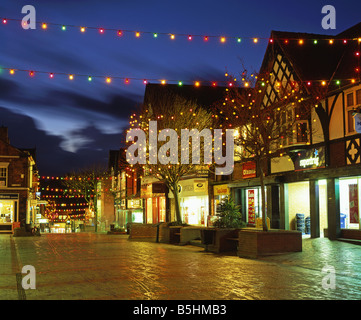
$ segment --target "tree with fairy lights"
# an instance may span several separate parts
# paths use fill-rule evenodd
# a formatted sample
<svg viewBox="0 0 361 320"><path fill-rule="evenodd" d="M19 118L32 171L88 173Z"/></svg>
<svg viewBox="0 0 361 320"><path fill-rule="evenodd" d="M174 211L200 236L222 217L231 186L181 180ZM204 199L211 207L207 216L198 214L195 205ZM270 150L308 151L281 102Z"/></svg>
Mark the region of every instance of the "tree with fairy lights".
<svg viewBox="0 0 361 320"><path fill-rule="evenodd" d="M133 128L144 132L147 143L144 146L137 141L131 145L133 146L138 143L138 152L131 154L129 145L127 152L127 161L130 163L135 163L134 158L139 156L144 152L144 162L139 164L144 171L144 174L152 176L163 182L173 194L175 203L175 215L176 223L181 224L182 220L180 207L179 190L179 181L184 177L196 174L200 170L208 170L209 164L205 164L204 157L204 148L209 146L205 144L212 144L212 140L202 140L200 144L196 146L192 144L193 137L181 143L181 135L194 129L193 133L197 132L202 135L202 129L212 129L213 125L213 118L211 113L194 101L180 96L169 90L164 94L154 93L155 96L148 96L149 103L142 105L138 114L131 115L130 128L127 135L127 141L134 141L131 133ZM193 155L197 153L199 161L194 161Z"/></svg>
<svg viewBox="0 0 361 320"><path fill-rule="evenodd" d="M101 191L101 181L104 179L109 178L109 173L107 169L100 165L94 165L86 168L75 171L65 176L63 181L67 189L64 191L69 194L76 193L83 195L86 202L89 206L94 212L95 222L95 232L97 232L98 219L98 215L97 200Z"/></svg>
<svg viewBox="0 0 361 320"><path fill-rule="evenodd" d="M319 87L312 90L305 90L303 84L295 81L279 82L272 73L250 74L245 70L238 79L227 74L233 85L227 89L227 94L223 103L217 107L220 121L227 123L236 129L235 136L235 160L240 162L255 161L260 181L262 206L262 222L264 231L268 230L267 222L265 196L265 176L268 171L269 163L271 158L283 156L285 149L295 143L308 144L310 132L309 126L303 126L304 122L311 121L311 112L324 93ZM270 88L274 88L276 93L271 99L265 92Z"/></svg>

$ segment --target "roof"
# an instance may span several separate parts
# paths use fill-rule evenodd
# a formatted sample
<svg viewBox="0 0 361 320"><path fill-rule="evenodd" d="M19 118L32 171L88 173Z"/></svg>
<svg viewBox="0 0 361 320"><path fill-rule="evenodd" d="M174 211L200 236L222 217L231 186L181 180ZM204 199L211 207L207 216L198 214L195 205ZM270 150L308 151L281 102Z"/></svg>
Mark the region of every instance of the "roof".
<svg viewBox="0 0 361 320"><path fill-rule="evenodd" d="M360 77L356 69L359 63L359 60L355 53L360 50L358 41L352 40L361 37L361 22L335 36L327 35L305 33L274 31L271 32L271 38L274 41L268 45L261 69L267 68L267 63L274 53L275 43L291 64L296 74L300 81L325 80L344 80L344 84L349 84L351 79ZM300 39L304 40L302 44L298 43ZM331 45L329 40L333 40Z"/></svg>

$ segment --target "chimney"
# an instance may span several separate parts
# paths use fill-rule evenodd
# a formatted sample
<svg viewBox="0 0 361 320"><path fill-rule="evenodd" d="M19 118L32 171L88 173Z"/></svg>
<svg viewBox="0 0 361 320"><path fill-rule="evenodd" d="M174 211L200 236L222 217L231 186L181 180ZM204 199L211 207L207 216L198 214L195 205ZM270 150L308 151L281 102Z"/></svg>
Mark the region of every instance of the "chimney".
<svg viewBox="0 0 361 320"><path fill-rule="evenodd" d="M9 144L10 142L9 143L8 132L8 128L3 126L1 126L0 129L0 140L1 140Z"/></svg>

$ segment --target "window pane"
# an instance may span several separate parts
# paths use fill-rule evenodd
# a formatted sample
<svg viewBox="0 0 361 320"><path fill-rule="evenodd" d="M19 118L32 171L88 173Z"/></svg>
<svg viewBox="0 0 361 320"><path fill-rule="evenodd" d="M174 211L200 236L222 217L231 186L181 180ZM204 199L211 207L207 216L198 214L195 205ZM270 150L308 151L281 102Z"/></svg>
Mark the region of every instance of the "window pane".
<svg viewBox="0 0 361 320"><path fill-rule="evenodd" d="M361 89L360 89L356 91L356 102L357 106L359 104L361 104Z"/></svg>
<svg viewBox="0 0 361 320"><path fill-rule="evenodd" d="M353 111L348 111L348 120L347 118L348 124L348 132L354 132L355 130L354 125L354 121L353 114L352 116Z"/></svg>
<svg viewBox="0 0 361 320"><path fill-rule="evenodd" d="M355 105L354 104L353 93L349 93L348 95L347 93L347 107Z"/></svg>
<svg viewBox="0 0 361 320"><path fill-rule="evenodd" d="M306 142L308 141L307 128L307 123L298 123L297 126L297 142Z"/></svg>

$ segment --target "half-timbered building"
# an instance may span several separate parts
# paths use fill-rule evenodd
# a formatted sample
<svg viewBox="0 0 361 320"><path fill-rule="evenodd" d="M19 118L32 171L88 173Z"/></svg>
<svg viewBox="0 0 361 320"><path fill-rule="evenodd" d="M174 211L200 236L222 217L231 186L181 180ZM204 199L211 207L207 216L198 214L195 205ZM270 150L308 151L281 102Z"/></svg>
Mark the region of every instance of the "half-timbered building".
<svg viewBox="0 0 361 320"><path fill-rule="evenodd" d="M300 219L303 219L303 231L314 237L327 236L331 239L343 237L361 239L359 216L360 208L358 201L361 194L361 134L356 132L354 115L361 111L360 59L361 23L335 36L314 34L272 31L260 73L268 71L269 79L263 100L264 108L278 100L279 86L299 86L298 90L307 96L318 95L318 100L311 112L306 118L300 118L295 124L291 135L279 141L279 147L285 151L281 155L269 160L266 180L267 214L271 221L271 228L296 229ZM259 179L248 172L236 174L232 182L228 184L237 202L242 205L246 220L253 213L260 214Z"/></svg>

